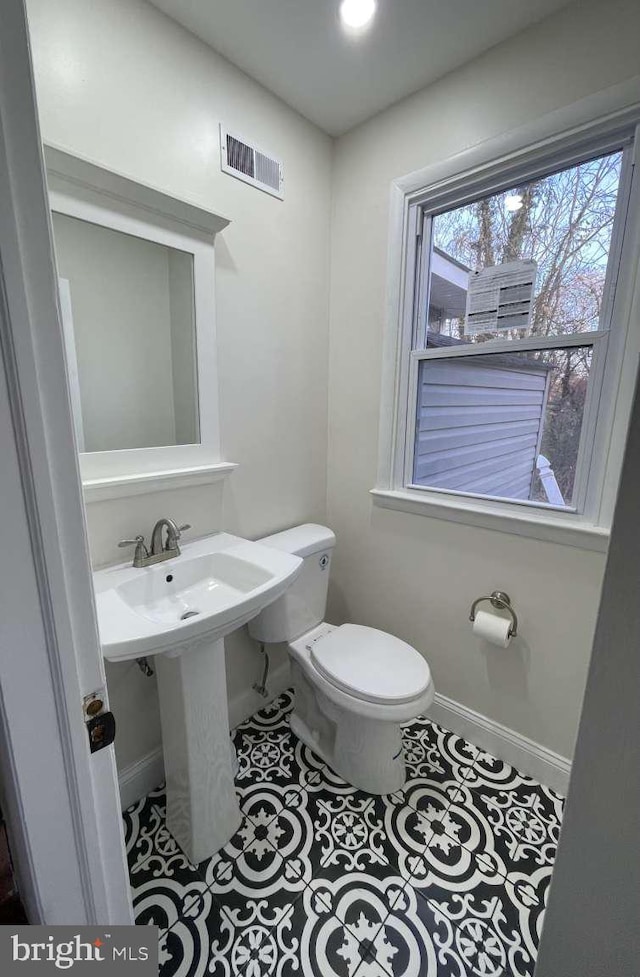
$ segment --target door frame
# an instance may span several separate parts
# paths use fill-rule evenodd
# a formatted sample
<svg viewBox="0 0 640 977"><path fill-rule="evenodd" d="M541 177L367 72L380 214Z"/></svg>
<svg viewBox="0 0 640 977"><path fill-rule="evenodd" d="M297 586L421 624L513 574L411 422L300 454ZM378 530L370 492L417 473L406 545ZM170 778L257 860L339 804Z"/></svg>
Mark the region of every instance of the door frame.
<svg viewBox="0 0 640 977"><path fill-rule="evenodd" d="M640 375L638 371L622 469L568 793L535 970L535 977L632 977L637 974L640 957L640 847L638 843L638 807L640 796L640 724L638 720L638 692L640 685L640 522L638 518L638 486L640 482ZM636 299L635 320L640 319L640 297Z"/></svg>
<svg viewBox="0 0 640 977"><path fill-rule="evenodd" d="M27 19L23 0L4 0L0 6L0 458L0 497L3 501L2 558L0 562L0 772L2 798L19 885L30 922L49 924L131 924L133 920L113 745L90 755L82 705L83 696L100 689L106 700L106 679L98 637L83 503L66 370L48 198L31 63Z"/></svg>

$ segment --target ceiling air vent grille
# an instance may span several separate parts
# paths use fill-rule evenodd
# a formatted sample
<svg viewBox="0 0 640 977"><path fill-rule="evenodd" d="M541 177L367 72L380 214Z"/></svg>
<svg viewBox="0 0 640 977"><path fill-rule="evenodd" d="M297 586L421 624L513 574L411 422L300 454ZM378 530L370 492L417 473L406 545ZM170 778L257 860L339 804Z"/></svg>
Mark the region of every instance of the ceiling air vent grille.
<svg viewBox="0 0 640 977"><path fill-rule="evenodd" d="M249 184L281 199L283 198L283 171L281 162L244 140L230 133L221 125L221 170Z"/></svg>

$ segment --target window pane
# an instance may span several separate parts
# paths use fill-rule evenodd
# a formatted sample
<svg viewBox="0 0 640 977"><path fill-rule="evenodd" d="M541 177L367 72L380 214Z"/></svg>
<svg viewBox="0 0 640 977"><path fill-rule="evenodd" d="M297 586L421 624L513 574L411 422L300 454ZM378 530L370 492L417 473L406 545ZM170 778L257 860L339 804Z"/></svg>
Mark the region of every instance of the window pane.
<svg viewBox="0 0 640 977"><path fill-rule="evenodd" d="M430 272L427 346L437 346L449 341L481 342L485 340L573 334L598 329L623 155L618 151L435 216L432 221L432 247Z"/></svg>
<svg viewBox="0 0 640 977"><path fill-rule="evenodd" d="M508 499L540 502L561 506L572 506L579 444L592 357L591 345L561 349L421 360L419 369L413 483L421 486Z"/></svg>

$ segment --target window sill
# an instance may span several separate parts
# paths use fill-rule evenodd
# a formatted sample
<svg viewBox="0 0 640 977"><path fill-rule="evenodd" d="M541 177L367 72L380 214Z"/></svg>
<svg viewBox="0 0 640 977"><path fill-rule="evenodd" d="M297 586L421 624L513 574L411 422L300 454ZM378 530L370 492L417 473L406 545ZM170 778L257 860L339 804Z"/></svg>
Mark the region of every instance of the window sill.
<svg viewBox="0 0 640 977"><path fill-rule="evenodd" d="M465 524L495 531L508 533L598 552L606 552L609 540L609 530L592 524L576 521L580 518L552 514L548 511L531 510L518 512L501 505L483 504L475 500L455 500L440 498L408 490L372 489L370 493L376 506Z"/></svg>

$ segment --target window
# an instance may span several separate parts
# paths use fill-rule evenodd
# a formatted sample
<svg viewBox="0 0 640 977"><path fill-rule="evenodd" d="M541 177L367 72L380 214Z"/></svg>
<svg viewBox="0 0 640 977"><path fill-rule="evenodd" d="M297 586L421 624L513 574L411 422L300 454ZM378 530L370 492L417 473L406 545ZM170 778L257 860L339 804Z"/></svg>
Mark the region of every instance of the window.
<svg viewBox="0 0 640 977"><path fill-rule="evenodd" d="M489 511L525 518L577 519L596 524L628 320L616 304L631 186L634 129L572 147L565 139L562 151L546 149L523 152L521 164L488 162L485 168L435 183L405 197L404 308L389 483L373 493L403 493L407 498L442 505L483 506Z"/></svg>
<svg viewBox="0 0 640 977"><path fill-rule="evenodd" d="M412 485L566 507L574 504L577 468L585 405L591 373L592 345L532 351L419 360Z"/></svg>

